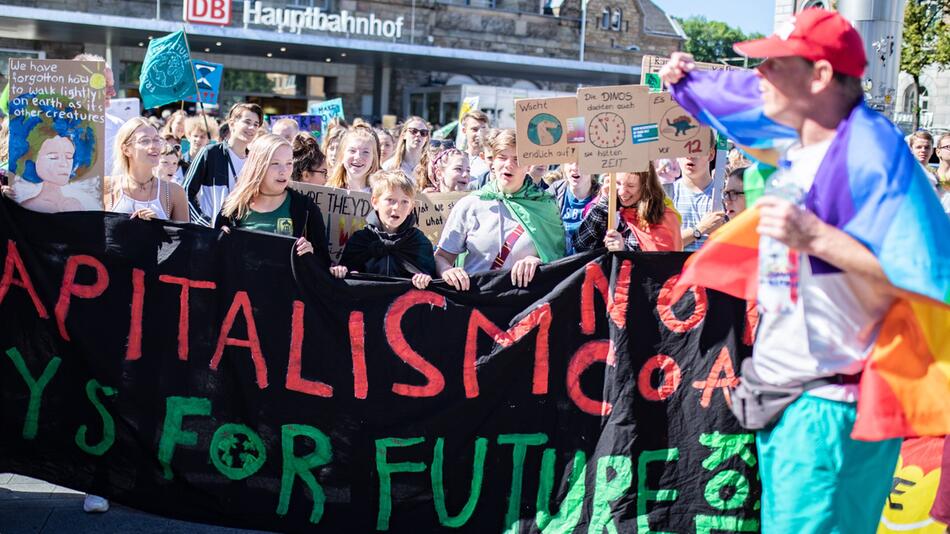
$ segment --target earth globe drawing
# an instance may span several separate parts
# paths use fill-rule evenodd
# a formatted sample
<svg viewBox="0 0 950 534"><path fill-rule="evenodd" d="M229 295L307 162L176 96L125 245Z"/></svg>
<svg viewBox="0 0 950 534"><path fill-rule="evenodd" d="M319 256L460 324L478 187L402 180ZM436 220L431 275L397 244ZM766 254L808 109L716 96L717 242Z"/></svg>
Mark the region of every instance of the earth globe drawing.
<svg viewBox="0 0 950 534"><path fill-rule="evenodd" d="M548 146L553 145L559 142L563 135L563 127L559 119L552 115L547 113L541 113L534 116L529 122L527 130L527 134L530 141L534 144L540 146Z"/></svg>

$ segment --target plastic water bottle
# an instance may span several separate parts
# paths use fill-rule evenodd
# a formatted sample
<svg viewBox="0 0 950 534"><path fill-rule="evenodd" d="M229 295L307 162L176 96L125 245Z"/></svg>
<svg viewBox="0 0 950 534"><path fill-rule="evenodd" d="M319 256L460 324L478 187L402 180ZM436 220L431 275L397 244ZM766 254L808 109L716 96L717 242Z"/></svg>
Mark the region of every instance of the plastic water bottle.
<svg viewBox="0 0 950 534"><path fill-rule="evenodd" d="M794 311L799 295L799 253L777 240L763 235L759 239L759 264L757 303L761 313L778 314L789 314ZM785 199L800 206L804 198L804 190L786 173L780 172L766 185L765 194Z"/></svg>

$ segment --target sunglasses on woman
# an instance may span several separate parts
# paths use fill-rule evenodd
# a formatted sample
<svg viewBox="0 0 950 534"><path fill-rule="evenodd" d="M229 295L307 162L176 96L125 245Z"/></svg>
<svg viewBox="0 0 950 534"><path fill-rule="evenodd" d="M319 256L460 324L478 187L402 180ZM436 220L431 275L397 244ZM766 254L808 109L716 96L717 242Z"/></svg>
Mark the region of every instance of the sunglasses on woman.
<svg viewBox="0 0 950 534"><path fill-rule="evenodd" d="M445 150L456 147L454 141L448 139L442 140L433 139L429 141L429 147L435 149Z"/></svg>
<svg viewBox="0 0 950 534"><path fill-rule="evenodd" d="M428 137L429 133L429 129L419 129L410 127L406 129L407 133L411 135L417 135L423 137Z"/></svg>

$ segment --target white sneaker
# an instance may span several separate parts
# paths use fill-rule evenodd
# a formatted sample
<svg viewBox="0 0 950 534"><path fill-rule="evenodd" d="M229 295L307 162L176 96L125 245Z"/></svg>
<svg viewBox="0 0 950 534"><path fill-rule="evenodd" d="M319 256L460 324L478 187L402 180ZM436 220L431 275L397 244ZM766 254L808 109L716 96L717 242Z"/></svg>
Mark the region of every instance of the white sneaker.
<svg viewBox="0 0 950 534"><path fill-rule="evenodd" d="M86 494L83 505L83 510L88 513L101 513L109 510L109 501L102 497L90 494Z"/></svg>

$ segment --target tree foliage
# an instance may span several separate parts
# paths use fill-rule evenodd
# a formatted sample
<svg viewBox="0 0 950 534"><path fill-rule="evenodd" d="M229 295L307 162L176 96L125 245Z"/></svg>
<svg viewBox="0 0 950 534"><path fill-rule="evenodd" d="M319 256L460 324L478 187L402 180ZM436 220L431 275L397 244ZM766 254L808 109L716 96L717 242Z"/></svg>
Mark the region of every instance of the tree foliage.
<svg viewBox="0 0 950 534"><path fill-rule="evenodd" d="M684 50L692 54L697 61L715 63L720 63L721 60L735 58L738 54L732 49L735 43L750 39L761 38L761 34L756 33L746 34L740 29L718 21L708 21L705 17L694 16L686 19L677 19L688 38L684 46Z"/></svg>
<svg viewBox="0 0 950 534"><path fill-rule="evenodd" d="M930 65L936 65L939 70L950 66L950 0L907 0L905 7L900 69L912 77L916 94L919 93L919 84L921 72ZM919 103L914 103L914 130L919 125Z"/></svg>

